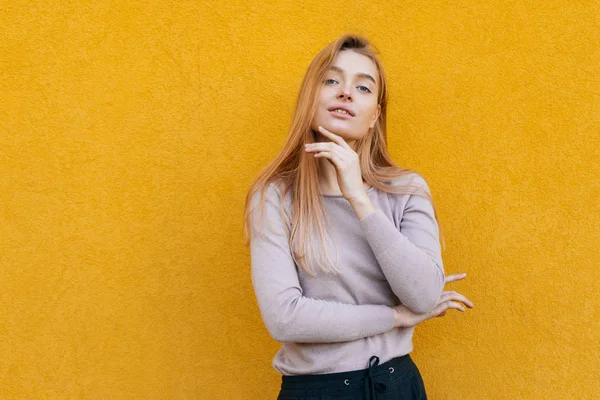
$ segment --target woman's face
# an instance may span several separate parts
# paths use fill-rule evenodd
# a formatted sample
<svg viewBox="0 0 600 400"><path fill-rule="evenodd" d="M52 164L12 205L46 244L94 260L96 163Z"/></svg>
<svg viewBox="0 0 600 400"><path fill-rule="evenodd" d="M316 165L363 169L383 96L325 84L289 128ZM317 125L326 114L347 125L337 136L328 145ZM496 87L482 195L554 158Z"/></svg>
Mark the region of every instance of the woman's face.
<svg viewBox="0 0 600 400"><path fill-rule="evenodd" d="M369 129L375 125L380 112L380 107L377 103L378 92L379 88L377 86L378 74L375 64L367 57L349 49L339 52L330 69L325 75L318 98L317 110L312 125L312 129L317 132L319 125L341 136L347 141L360 139L366 135Z"/></svg>

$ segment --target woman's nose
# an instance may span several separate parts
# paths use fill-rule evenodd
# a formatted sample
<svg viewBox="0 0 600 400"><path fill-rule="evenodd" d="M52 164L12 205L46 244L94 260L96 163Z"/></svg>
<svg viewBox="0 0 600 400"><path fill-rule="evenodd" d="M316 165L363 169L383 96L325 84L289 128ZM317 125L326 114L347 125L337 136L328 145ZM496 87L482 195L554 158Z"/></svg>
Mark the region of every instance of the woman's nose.
<svg viewBox="0 0 600 400"><path fill-rule="evenodd" d="M338 94L338 99L342 99L347 98L345 99L351 100L351 96L349 90L345 88L342 88Z"/></svg>

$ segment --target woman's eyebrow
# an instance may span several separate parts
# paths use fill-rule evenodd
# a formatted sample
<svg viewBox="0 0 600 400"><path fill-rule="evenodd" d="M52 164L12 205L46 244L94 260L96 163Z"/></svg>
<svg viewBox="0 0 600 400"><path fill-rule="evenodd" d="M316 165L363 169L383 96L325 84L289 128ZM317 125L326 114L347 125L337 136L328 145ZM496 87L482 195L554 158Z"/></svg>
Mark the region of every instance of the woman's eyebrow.
<svg viewBox="0 0 600 400"><path fill-rule="evenodd" d="M376 82L374 78L370 75L366 73L357 73L356 76L370 80L376 85ZM335 71L340 73L344 73L345 71L341 68L334 65L330 67L330 70Z"/></svg>

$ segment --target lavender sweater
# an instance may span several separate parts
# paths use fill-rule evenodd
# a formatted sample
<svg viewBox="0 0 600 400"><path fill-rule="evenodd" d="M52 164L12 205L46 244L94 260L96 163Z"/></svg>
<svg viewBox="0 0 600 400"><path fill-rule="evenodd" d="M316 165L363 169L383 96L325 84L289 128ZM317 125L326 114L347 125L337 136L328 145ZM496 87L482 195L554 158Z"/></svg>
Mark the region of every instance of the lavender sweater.
<svg viewBox="0 0 600 400"><path fill-rule="evenodd" d="M273 367L283 375L321 374L354 370L367 368L369 358L376 354L382 363L411 352L414 328L393 328L393 306L401 304L418 313L429 311L436 305L444 286L444 272L438 233L438 227L431 202L423 196L389 194L373 187L366 192L377 210L360 221L348 201L341 196L323 195L324 204L339 251L341 275L326 275L321 272L315 278L309 275L296 265L292 258L280 211L280 197L282 192L274 183L267 188L263 224L264 239L253 230L250 245L252 282L262 318L270 336L283 344L273 359ZM418 183L430 190L421 175L412 174L389 184ZM289 193L285 203L287 214L291 215L291 199ZM251 208L258 204L260 193L256 193L251 202ZM329 246L331 260L335 260L335 249Z"/></svg>

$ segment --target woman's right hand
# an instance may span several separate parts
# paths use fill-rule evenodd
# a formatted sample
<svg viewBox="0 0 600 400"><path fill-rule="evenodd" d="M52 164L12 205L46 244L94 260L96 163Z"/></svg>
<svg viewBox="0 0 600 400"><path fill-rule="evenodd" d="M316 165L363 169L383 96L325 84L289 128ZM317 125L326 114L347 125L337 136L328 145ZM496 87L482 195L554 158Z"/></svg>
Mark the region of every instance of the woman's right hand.
<svg viewBox="0 0 600 400"><path fill-rule="evenodd" d="M411 311L403 305L393 307L394 313L394 328L405 328L414 326L431 318L445 316L447 309L457 309L464 313L465 309L460 303L462 303L470 308L474 307L473 303L468 300L465 296L455 291L443 291L438 303L430 312L419 314ZM455 275L450 275L445 278L445 283L448 283L466 278L466 274L453 274Z"/></svg>

